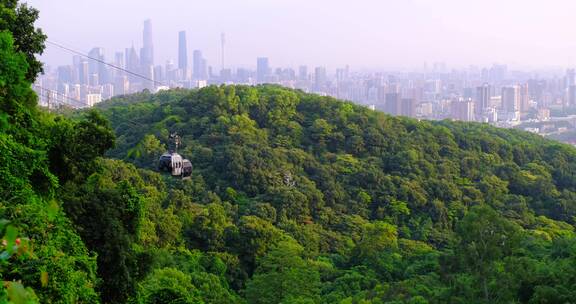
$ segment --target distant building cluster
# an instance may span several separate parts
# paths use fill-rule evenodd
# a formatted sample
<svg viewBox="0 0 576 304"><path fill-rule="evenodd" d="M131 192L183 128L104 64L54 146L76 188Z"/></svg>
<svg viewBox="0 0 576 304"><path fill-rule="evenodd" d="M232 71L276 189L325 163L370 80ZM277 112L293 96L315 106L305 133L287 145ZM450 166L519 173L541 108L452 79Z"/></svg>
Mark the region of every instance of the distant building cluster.
<svg viewBox="0 0 576 304"><path fill-rule="evenodd" d="M218 73L204 58L201 49L189 53L186 31L178 32L178 63L169 60L163 65L155 64L152 24L148 19L144 23L142 47L138 50L133 46L115 54L113 60L109 61L102 48L95 47L84 56L73 56L71 64L49 70L33 85L41 98L41 104L49 107L64 104L74 107L88 107L114 96L139 92L146 89L152 92L170 88L199 88L213 84L246 84L250 85L271 83L350 101L392 114L424 119L447 119L486 122L505 127L512 127L527 121L548 121L551 117L551 109L576 107L576 73L574 69L568 69L565 75L542 78L530 73L511 71L504 64L482 69L474 67L458 70L449 70L444 63L437 63L418 72L353 72L348 65L330 72L323 66L310 68L304 65L297 67L273 67L268 57L257 57L255 69L239 68L233 69L225 66L224 56L225 36L221 35L221 65Z"/></svg>
<svg viewBox="0 0 576 304"><path fill-rule="evenodd" d="M171 60L167 61L165 65L157 65L154 61L154 50L152 26L151 20L146 20L144 24L142 48L138 51L133 45L122 52L116 52L112 61L105 57L103 48L95 47L84 55L73 55L72 64L58 67L54 70L47 70L46 74L39 78L34 87L40 97L41 104L47 106L65 104L74 107L90 107L97 103L115 96L140 92L144 90L155 92L159 90L178 87L195 88L206 86L211 77L212 72L200 50L193 50L192 55L192 64L188 63L189 56L187 48L186 31L178 32L178 61L177 65Z"/></svg>

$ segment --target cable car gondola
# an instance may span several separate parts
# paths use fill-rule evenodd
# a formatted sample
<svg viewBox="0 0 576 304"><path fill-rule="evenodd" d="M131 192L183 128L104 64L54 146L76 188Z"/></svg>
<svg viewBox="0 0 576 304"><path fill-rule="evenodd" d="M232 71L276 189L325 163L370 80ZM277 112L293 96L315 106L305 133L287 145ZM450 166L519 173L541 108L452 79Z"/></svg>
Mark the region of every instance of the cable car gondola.
<svg viewBox="0 0 576 304"><path fill-rule="evenodd" d="M187 159L183 159L182 164L183 165L182 170L182 178L188 178L191 176L192 172L192 163Z"/></svg>
<svg viewBox="0 0 576 304"><path fill-rule="evenodd" d="M181 155L177 153L177 149L180 142L180 137L176 134L171 134L170 137L174 142L174 150L165 153L159 158L159 162L158 169L165 172L170 172L172 176L176 177L189 178L192 172L192 164L188 159L184 159Z"/></svg>

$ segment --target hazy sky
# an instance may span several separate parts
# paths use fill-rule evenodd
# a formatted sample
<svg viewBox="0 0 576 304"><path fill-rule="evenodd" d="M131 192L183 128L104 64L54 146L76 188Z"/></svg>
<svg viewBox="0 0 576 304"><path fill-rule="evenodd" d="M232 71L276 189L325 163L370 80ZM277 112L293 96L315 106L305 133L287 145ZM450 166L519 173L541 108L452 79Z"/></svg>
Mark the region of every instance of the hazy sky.
<svg viewBox="0 0 576 304"><path fill-rule="evenodd" d="M352 68L381 67L397 67L415 68L423 66L424 62L444 61L451 66L486 65L494 63L506 63L512 66L542 67L547 66L576 66L576 1L572 0L210 0L206 1L188 0L27 0L26 2L40 10L39 26L48 34L49 39L86 52L94 46L106 48L107 59L111 59L114 51L123 49L133 43L139 49L142 44L143 20L152 18L156 64L177 58L177 34L179 30L187 30L190 56L193 49L201 49L211 66L219 67L220 32L226 32L226 61L232 66L254 66L257 56L268 56L272 66L323 65L333 67L349 64ZM49 46L43 58L49 65L71 63L71 54Z"/></svg>

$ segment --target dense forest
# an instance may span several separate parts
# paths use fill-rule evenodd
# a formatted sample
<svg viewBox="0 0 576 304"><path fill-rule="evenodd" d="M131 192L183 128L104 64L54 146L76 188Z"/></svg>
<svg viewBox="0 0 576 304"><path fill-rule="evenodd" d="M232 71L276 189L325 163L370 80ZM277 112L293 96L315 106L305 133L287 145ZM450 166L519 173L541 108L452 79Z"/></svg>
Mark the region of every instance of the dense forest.
<svg viewBox="0 0 576 304"><path fill-rule="evenodd" d="M117 98L98 107L111 124L117 137L115 146L106 155L141 168L133 179L141 178L144 185L139 192L155 206L145 211L139 237L155 241L143 247L162 251L152 258L173 261L175 252L194 252L222 266L215 274L212 266L200 268L201 276L213 275L222 294L218 298L196 291L206 303L472 303L570 303L576 298L572 287L576 278L574 224L576 209L576 149L521 131L499 129L481 124L446 122L420 122L412 119L392 117L353 104L274 86L214 86L195 91L177 90L151 94L145 93ZM181 154L191 159L195 172L189 181L153 174L158 157L166 151L172 131L182 135ZM172 271L194 283L197 273L179 264L156 265L144 283L162 271ZM181 297L179 282L170 291ZM134 170L115 168L115 172L130 172Z"/></svg>
<svg viewBox="0 0 576 304"><path fill-rule="evenodd" d="M41 52L45 35L32 25L39 12L13 1L0 1L0 277L0 303L244 303L248 304L491 303L576 303L576 161L575 148L520 131L499 129L482 124L419 121L385 115L350 103L275 86L212 86L198 90L174 90L125 96L100 104L96 109L64 114L49 113L39 108L30 84L42 67L33 56ZM179 152L193 163L193 175L187 180L157 172L158 158L167 150L174 131L183 138Z"/></svg>

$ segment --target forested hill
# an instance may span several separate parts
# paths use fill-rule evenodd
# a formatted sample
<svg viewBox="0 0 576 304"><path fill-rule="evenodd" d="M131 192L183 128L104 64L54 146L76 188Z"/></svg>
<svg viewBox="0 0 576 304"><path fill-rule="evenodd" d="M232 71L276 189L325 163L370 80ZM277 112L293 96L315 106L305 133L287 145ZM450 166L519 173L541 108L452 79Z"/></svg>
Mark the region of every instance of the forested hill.
<svg viewBox="0 0 576 304"><path fill-rule="evenodd" d="M193 178L182 181L140 170L138 174L121 162L110 163L112 174L112 179L133 181L148 204L145 208L137 242L156 261L140 281L153 286L139 294L144 299L154 298L158 281L169 285L174 296L198 297L209 303L491 303L568 303L576 299L572 283L576 278L576 247L574 228L576 209L576 149L526 133L473 123L431 122L392 117L346 102L274 86L213 86L194 91L177 90L126 96L98 105L104 116L108 118L116 134L116 145L107 156L130 162L140 168L154 170L159 156L166 151L170 133L177 132L183 139L179 152L193 162ZM212 262L192 262L183 257L190 254ZM205 290L208 283L219 289Z"/></svg>
<svg viewBox="0 0 576 304"><path fill-rule="evenodd" d="M451 122L430 122L390 116L346 102L274 86L247 87L243 86L214 86L197 91L175 90L154 95L145 93L119 98L101 105L104 116L109 119L116 134L116 147L107 153L111 157L130 161L142 168L155 169L158 157L167 150L170 133L177 132L182 138L181 153L193 161L195 177L201 179L206 189L223 197L230 189L253 203L269 203L284 217L302 223L308 221L325 225L336 215L357 215L369 220L390 220L390 204L404 204L411 215L393 221L397 226L407 229L402 236L427 240L432 236L438 245L445 245L450 238L440 230L453 226L470 207L477 205L489 205L524 226L540 215L573 224L576 206L572 192L576 191L576 149L526 132L496 128L483 124ZM431 221L430 225L416 225L414 220L423 214L429 215L422 223ZM297 195L299 203L289 202L292 195ZM435 219L431 214L444 215Z"/></svg>

